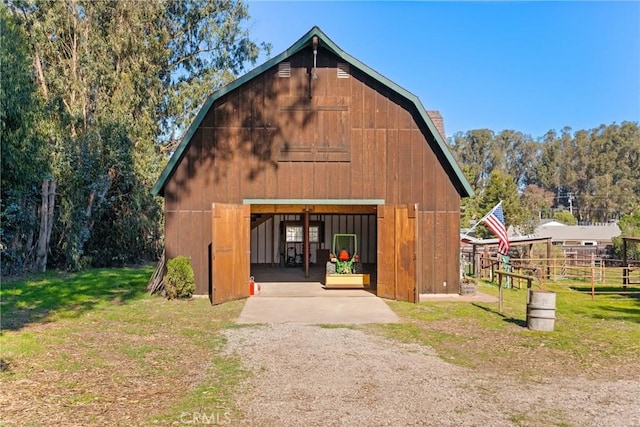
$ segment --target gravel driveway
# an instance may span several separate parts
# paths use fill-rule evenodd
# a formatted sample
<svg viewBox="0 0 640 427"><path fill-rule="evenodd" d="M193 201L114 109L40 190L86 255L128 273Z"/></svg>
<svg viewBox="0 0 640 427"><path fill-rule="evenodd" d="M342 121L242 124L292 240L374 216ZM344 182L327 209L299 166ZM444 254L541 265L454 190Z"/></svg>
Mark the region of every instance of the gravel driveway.
<svg viewBox="0 0 640 427"><path fill-rule="evenodd" d="M253 374L241 387L237 402L245 417L241 425L258 426L493 426L640 426L640 381L594 382L584 378L545 378L523 382L516 378L476 372L447 363L436 356L432 349L416 345L401 344L354 329L292 324L272 324L226 330L228 351L241 357L246 368Z"/></svg>

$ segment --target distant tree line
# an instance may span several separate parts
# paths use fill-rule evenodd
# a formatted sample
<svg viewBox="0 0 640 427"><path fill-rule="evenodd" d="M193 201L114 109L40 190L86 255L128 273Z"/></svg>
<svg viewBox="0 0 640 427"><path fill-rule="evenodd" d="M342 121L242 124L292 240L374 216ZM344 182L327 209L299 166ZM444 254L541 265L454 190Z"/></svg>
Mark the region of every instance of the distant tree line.
<svg viewBox="0 0 640 427"><path fill-rule="evenodd" d="M87 266L107 266L156 259L162 247L162 201L149 194L167 158L162 152L170 152L208 94L235 78L269 46L253 42L243 24L248 18L247 6L241 1L179 0L62 0L56 1L12 0L0 5L0 130L1 144L0 247L3 274L45 269L49 267L77 269Z"/></svg>
<svg viewBox="0 0 640 427"><path fill-rule="evenodd" d="M469 226L486 214L498 201L502 200L507 224L520 226L523 231L531 232L541 218L556 218L566 223L586 222L599 223L621 219L640 210L640 130L637 122L624 121L620 124L601 125L593 129L571 132L571 128L565 128L559 133L552 131L537 139L514 130L504 130L498 133L488 129L482 129L456 133L449 141L452 150L476 194L473 198L464 200L462 222L463 228Z"/></svg>

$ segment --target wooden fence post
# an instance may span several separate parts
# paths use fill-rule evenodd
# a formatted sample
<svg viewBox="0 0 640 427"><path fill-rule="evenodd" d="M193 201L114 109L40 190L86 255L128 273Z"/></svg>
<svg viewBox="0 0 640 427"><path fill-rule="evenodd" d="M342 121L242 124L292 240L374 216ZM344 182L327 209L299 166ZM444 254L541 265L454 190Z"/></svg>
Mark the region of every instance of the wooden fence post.
<svg viewBox="0 0 640 427"><path fill-rule="evenodd" d="M591 292L592 300L594 300L595 292L595 271L594 273L595 267L593 263L591 266Z"/></svg>
<svg viewBox="0 0 640 427"><path fill-rule="evenodd" d="M499 271L498 273L498 277L499 295L499 313L502 313L503 309L503 298L502 279L502 275Z"/></svg>

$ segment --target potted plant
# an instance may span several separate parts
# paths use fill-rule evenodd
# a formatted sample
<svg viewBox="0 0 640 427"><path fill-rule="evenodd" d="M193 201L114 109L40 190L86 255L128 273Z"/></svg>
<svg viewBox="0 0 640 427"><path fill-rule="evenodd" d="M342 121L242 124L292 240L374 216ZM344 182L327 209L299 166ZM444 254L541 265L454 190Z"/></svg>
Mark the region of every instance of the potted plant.
<svg viewBox="0 0 640 427"><path fill-rule="evenodd" d="M475 295L477 291L477 286L478 284L475 278L466 275L462 277L460 284L460 295Z"/></svg>

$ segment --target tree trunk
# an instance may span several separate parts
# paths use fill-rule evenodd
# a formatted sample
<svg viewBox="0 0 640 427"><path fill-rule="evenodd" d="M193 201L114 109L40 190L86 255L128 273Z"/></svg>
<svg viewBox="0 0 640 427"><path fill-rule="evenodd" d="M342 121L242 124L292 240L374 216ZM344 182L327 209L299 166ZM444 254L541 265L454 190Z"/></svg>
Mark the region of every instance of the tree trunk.
<svg viewBox="0 0 640 427"><path fill-rule="evenodd" d="M35 261L34 256L36 247L34 242L35 238L35 233L36 231L34 226L30 226L28 230L27 236L25 241L24 252L24 269L28 271L32 271L34 267L34 263ZM31 203L29 207L30 213L30 224L35 224L37 216L37 205Z"/></svg>
<svg viewBox="0 0 640 427"><path fill-rule="evenodd" d="M44 179L42 185L42 202L40 212L40 229L37 243L36 254L36 270L44 272L47 266L47 259L49 251L51 233L53 225L53 218L55 202L56 181L49 179Z"/></svg>

